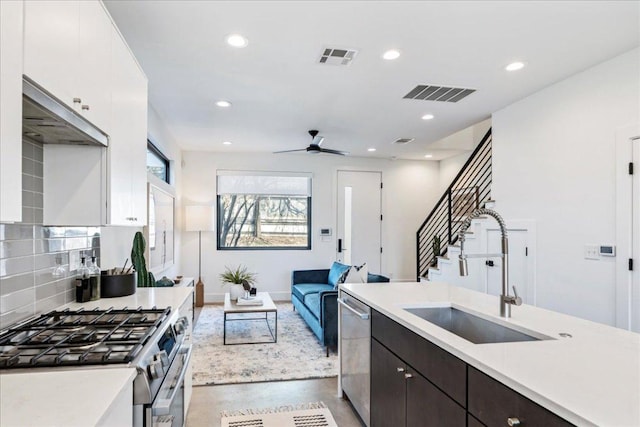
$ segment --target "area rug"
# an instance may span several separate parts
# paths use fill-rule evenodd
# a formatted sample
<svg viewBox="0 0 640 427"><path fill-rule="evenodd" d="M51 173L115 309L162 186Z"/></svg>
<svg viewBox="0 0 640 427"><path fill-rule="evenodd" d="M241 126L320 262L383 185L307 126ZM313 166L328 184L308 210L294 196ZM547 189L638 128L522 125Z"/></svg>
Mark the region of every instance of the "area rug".
<svg viewBox="0 0 640 427"><path fill-rule="evenodd" d="M223 345L223 304L205 305L202 309L193 332L194 345L192 358L193 372L193 386L205 385L230 384L300 379L323 378L337 376L337 355L333 351L327 358L325 349L321 346L315 336L289 302L276 302L278 319L277 343L229 345ZM270 341L271 336L265 320L227 322L227 343L253 341ZM233 318L263 316L263 312L249 315L233 315ZM276 326L271 312L269 318L272 330Z"/></svg>
<svg viewBox="0 0 640 427"><path fill-rule="evenodd" d="M254 410L251 409L247 410L229 412L223 411L221 421L221 427L242 427L246 426L275 427L338 427L329 410L323 402L316 402L307 404L292 406L287 406Z"/></svg>

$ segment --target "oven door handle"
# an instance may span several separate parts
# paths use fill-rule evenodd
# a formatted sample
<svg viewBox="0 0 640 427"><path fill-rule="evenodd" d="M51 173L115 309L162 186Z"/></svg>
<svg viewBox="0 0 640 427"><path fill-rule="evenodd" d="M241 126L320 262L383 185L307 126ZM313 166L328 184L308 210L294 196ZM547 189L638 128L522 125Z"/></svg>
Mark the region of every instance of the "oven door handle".
<svg viewBox="0 0 640 427"><path fill-rule="evenodd" d="M183 360L181 372L178 377L174 382L175 386L170 396L165 399L161 399L157 405L155 403L152 407L153 416L164 415L169 415L172 404L177 394L183 388L180 386L183 382L192 353L192 345L181 347L177 357L182 356Z"/></svg>

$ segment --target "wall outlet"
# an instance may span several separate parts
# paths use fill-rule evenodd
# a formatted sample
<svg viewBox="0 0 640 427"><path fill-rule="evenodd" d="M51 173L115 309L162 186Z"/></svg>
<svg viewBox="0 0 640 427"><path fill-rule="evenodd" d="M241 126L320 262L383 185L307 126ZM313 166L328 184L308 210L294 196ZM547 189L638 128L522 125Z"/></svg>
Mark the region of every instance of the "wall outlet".
<svg viewBox="0 0 640 427"><path fill-rule="evenodd" d="M584 258L586 259L597 260L600 258L599 251L599 245L588 244L584 246Z"/></svg>

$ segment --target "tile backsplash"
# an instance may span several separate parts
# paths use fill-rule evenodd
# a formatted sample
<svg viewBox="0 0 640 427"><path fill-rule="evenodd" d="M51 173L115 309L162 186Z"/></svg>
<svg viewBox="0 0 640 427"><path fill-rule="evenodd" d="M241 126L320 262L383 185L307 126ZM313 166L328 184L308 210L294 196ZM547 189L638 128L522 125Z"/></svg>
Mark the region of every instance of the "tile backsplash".
<svg viewBox="0 0 640 427"><path fill-rule="evenodd" d="M41 144L23 141L22 208L22 222L11 224L0 224L0 330L14 323L40 313L48 311L74 300L74 281L75 271L70 271L70 256L86 256L88 260L92 254L96 255L100 265L100 227L51 227L43 225L43 149Z"/></svg>

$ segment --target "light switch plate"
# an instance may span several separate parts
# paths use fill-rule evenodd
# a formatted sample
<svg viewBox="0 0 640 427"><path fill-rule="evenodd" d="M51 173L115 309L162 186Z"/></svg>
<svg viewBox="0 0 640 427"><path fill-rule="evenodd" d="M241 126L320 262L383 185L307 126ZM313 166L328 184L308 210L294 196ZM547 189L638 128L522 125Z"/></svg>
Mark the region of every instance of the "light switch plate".
<svg viewBox="0 0 640 427"><path fill-rule="evenodd" d="M599 253L599 246L594 244L588 244L584 246L584 258L587 259L597 260L600 258Z"/></svg>

